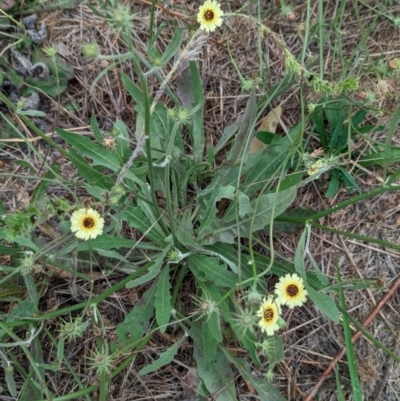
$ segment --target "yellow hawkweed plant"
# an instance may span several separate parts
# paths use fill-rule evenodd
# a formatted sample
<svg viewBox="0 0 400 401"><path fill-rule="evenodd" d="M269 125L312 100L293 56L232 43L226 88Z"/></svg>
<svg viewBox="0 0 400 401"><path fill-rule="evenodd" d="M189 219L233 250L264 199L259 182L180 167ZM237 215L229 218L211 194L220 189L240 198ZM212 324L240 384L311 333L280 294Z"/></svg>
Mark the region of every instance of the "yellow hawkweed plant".
<svg viewBox="0 0 400 401"><path fill-rule="evenodd" d="M272 296L267 297L269 298L264 298L259 310L258 309L257 315L261 318L258 324L261 329L261 331L265 332L268 336L272 336L276 330L277 331L280 328L278 323L281 311L280 304L277 300L273 300Z"/></svg>
<svg viewBox="0 0 400 401"><path fill-rule="evenodd" d="M200 29L210 32L212 32L218 27L222 25L222 17L224 13L221 9L220 5L217 1L213 0L207 0L204 4L199 7L199 11L197 15L197 19L200 24Z"/></svg>
<svg viewBox="0 0 400 401"><path fill-rule="evenodd" d="M282 304L286 304L289 308L293 308L296 306L302 306L306 301L306 297L308 294L304 286L303 279L295 274L286 274L285 276L280 278L279 282L275 285L275 293L277 296L278 301Z"/></svg>
<svg viewBox="0 0 400 401"><path fill-rule="evenodd" d="M90 208L85 208L74 211L71 216L71 231L74 232L76 237L84 240L93 239L102 234L104 225L104 220L97 211Z"/></svg>

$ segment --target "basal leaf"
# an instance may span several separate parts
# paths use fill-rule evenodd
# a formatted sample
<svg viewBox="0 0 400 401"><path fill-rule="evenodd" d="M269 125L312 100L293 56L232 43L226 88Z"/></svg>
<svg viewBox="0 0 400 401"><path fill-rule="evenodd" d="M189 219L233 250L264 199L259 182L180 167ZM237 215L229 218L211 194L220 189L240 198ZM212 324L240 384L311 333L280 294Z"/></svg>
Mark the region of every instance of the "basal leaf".
<svg viewBox="0 0 400 401"><path fill-rule="evenodd" d="M158 257L154 260L153 264L149 267L148 272L142 276L134 280L130 281L126 284L126 288L132 288L137 286L148 282L156 278L161 269L166 256L170 249L171 245L169 244Z"/></svg>
<svg viewBox="0 0 400 401"><path fill-rule="evenodd" d="M261 366L261 362L258 356L258 352L256 344L257 344L258 340L254 333L249 331L245 332L244 333L242 325L232 320L231 322L231 326L237 338L242 344L249 353L250 358L259 366Z"/></svg>
<svg viewBox="0 0 400 401"><path fill-rule="evenodd" d="M196 109L196 111L192 114L193 124L190 128L190 134L195 162L199 162L203 160L205 143L203 113L204 98L203 93L202 82L196 62L190 61L188 66L181 71L177 81L177 87L178 95L182 103L182 105L190 110Z"/></svg>
<svg viewBox="0 0 400 401"><path fill-rule="evenodd" d="M303 231L298 242L295 253L295 260L294 258L295 267L296 271L299 275L305 282L307 281L306 277L305 258L305 251L304 253L305 244L307 233L309 228L306 226Z"/></svg>
<svg viewBox="0 0 400 401"><path fill-rule="evenodd" d="M156 244L161 246L165 246L165 235L162 233L157 224L153 224L147 216L143 212L141 207L137 206L130 206L119 216L119 219L128 222L129 226L138 230L151 240Z"/></svg>
<svg viewBox="0 0 400 401"><path fill-rule="evenodd" d="M108 189L112 187L112 183L110 179L105 175L91 167L89 163L80 155L72 148L68 152L68 156L73 164L77 169L81 175L88 183L93 184L100 185ZM56 127L56 132L58 129Z"/></svg>
<svg viewBox="0 0 400 401"><path fill-rule="evenodd" d="M207 325L211 333L214 340L220 343L223 339L221 328L220 316L218 312L219 311L215 311L210 314L207 318L205 325Z"/></svg>
<svg viewBox="0 0 400 401"><path fill-rule="evenodd" d="M37 201L42 199L50 185L52 184L52 181L41 181L36 187L33 192L32 195L31 200L31 204L35 204ZM61 165L58 163L54 163L51 170L47 171L44 177L45 178L50 180L55 178L55 174L58 174L60 170Z"/></svg>
<svg viewBox="0 0 400 401"><path fill-rule="evenodd" d="M74 147L80 151L84 155L90 157L93 161L93 165L98 165L109 169L115 172L120 169L120 164L117 158L114 154L110 152L101 145L95 143L87 137L62 130L63 129L58 129L57 131L60 136L70 145Z"/></svg>
<svg viewBox="0 0 400 401"><path fill-rule="evenodd" d="M7 317L6 319L6 323L25 318L29 318L32 317L35 310L35 304L30 300L27 300L20 302L11 312Z"/></svg>
<svg viewBox="0 0 400 401"><path fill-rule="evenodd" d="M234 380L234 376L228 360L222 351L218 349L217 350L214 360L209 363L204 356L203 349L196 344L195 343L193 355L196 361L199 375L211 395L217 395L216 401L236 401L237 399L235 393Z"/></svg>
<svg viewBox="0 0 400 401"><path fill-rule="evenodd" d="M254 388L257 392L260 401L287 401L273 385L264 378L255 376L250 372L250 368L248 362L244 359L235 358L229 354L229 352L223 349L223 351L229 361L237 368L243 379L249 382Z"/></svg>
<svg viewBox="0 0 400 401"><path fill-rule="evenodd" d="M154 313L154 305L156 289L156 284L154 283L144 294L141 300L135 304L131 312L125 316L124 322L119 324L116 329L116 333L118 334L118 339L120 346L123 346L129 342L133 343L136 341L140 340L147 331L150 325L150 321L153 317Z"/></svg>
<svg viewBox="0 0 400 401"><path fill-rule="evenodd" d="M318 292L306 284L306 288L309 296L312 301L325 316L337 324L339 321L339 311L335 302L330 296L324 293Z"/></svg>
<svg viewBox="0 0 400 401"><path fill-rule="evenodd" d="M90 243L86 242L79 244L77 250L80 251L88 250L98 248L105 250L125 248L130 248L136 243L132 240L127 238L108 235L103 234L102 236L96 238L91 240Z"/></svg>
<svg viewBox="0 0 400 401"><path fill-rule="evenodd" d="M152 372L159 369L164 366L170 363L174 358L184 340L185 340L186 336L182 336L179 340L168 349L159 355L158 359L154 361L149 365L148 365L140 370L138 374L142 376Z"/></svg>
<svg viewBox="0 0 400 401"><path fill-rule="evenodd" d="M269 339L270 343L270 347L267 354L266 355L268 359L269 365L268 369L272 371L274 368L276 364L280 363L284 358L283 343L281 336L280 336L276 334L275 333L273 337Z"/></svg>
<svg viewBox="0 0 400 401"><path fill-rule="evenodd" d="M129 139L129 135L128 130L125 124L122 120L117 120L114 125L114 129L118 131L118 134L116 138L116 142L117 146L116 150L118 154L123 161L127 161L128 158L131 151Z"/></svg>
<svg viewBox="0 0 400 401"><path fill-rule="evenodd" d="M160 275L158 280L155 304L156 312L156 320L161 332L165 332L170 319L171 310L172 310L170 289L171 289L169 270L170 270L169 265L165 266Z"/></svg>
<svg viewBox="0 0 400 401"><path fill-rule="evenodd" d="M187 257L190 269L195 276L197 280L202 281L210 281L214 283L218 286L228 287L232 287L236 285L237 281L237 277L232 273L227 270L227 266L218 259L214 257L209 257L202 255L194 254Z"/></svg>
<svg viewBox="0 0 400 401"><path fill-rule="evenodd" d="M204 324L202 328L202 337L203 343L204 357L207 362L211 362L214 358L217 351L218 344L215 340L212 332L208 325L209 324Z"/></svg>
<svg viewBox="0 0 400 401"><path fill-rule="evenodd" d="M250 141L248 140L249 136L253 134L253 127L255 123L256 109L256 102L255 89L253 88L250 94L248 102L238 131L235 137L233 148L228 152L227 157L228 164L231 166L237 166L241 164L246 164L249 151Z"/></svg>
<svg viewBox="0 0 400 401"><path fill-rule="evenodd" d="M201 243L209 245L219 242L227 242L237 236L238 222L239 221L240 236L248 238L253 232L262 229L267 225L271 223L274 218L284 212L294 201L297 192L296 187L292 187L280 192L261 195L259 202L255 199L251 202L251 206L255 212L255 216L252 214L238 219L233 211L227 215L220 219L214 218L198 237Z"/></svg>

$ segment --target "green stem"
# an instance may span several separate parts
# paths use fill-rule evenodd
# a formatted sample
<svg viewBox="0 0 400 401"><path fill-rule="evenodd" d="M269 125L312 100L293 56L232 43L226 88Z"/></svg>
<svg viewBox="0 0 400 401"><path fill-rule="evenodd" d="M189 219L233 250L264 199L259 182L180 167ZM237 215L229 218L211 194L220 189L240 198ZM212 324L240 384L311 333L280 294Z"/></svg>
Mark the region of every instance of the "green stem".
<svg viewBox="0 0 400 401"><path fill-rule="evenodd" d="M5 324L0 323L0 328L9 336L14 340L14 343L18 343L22 350L25 354L29 362L31 367L35 373L38 379L41 388L44 392L48 400L53 400L54 396L51 393L46 385L46 382L37 364L37 362L30 352L27 346L21 340L12 330L10 330L9 324L5 325Z"/></svg>
<svg viewBox="0 0 400 401"><path fill-rule="evenodd" d="M87 305L87 300L78 304L54 311L46 313L38 317L15 321L7 323L8 328L15 327L29 324L33 321L41 321L49 319L68 314L75 310L84 309ZM148 263L113 286L109 288L91 300L91 305L97 305L101 302L121 289L124 288L127 283L132 280L143 274L149 267L150 263Z"/></svg>
<svg viewBox="0 0 400 401"><path fill-rule="evenodd" d="M337 305L338 309L342 312L342 314L347 316L347 317L356 328L359 331L369 340L376 346L384 351L387 355L391 357L398 362L400 362L400 356L396 354L391 350L382 344L371 335L367 330L363 328L362 324L361 324L348 313L346 309L339 305Z"/></svg>
<svg viewBox="0 0 400 401"><path fill-rule="evenodd" d="M62 356L63 361L69 370L76 383L77 383L80 389L81 390L86 389L84 385L77 374L75 370L72 366L68 359L68 358L65 357L65 353L63 351ZM56 348L57 348L57 341L46 327L44 327L44 331ZM87 401L91 401L90 395L86 394L85 393L85 397Z"/></svg>
<svg viewBox="0 0 400 401"><path fill-rule="evenodd" d="M160 222L165 232L168 232L162 218L160 209L158 205L154 186L156 181L152 156L151 137L150 122L151 124L150 99L147 80L141 68L137 53L132 41L130 32L126 30L124 37L125 40L128 45L130 51L133 55L131 61L139 78L143 96L144 118L144 134L146 138L145 144L148 167L149 168L150 194L153 205L153 209L156 216L156 220Z"/></svg>
<svg viewBox="0 0 400 401"><path fill-rule="evenodd" d="M179 292L181 288L182 283L187 271L187 266L185 266L181 265L180 268L178 276L175 284L173 293L171 299L171 305L175 305L176 304L176 300L179 294Z"/></svg>
<svg viewBox="0 0 400 401"><path fill-rule="evenodd" d="M73 393L58 397L53 397L52 396L51 401L68 401L72 400L74 401L78 399L83 396L87 396L86 395L95 391L98 389L98 386L90 386ZM49 401L49 399L42 399L40 400L36 400L39 401Z"/></svg>
<svg viewBox="0 0 400 401"><path fill-rule="evenodd" d="M386 247L400 251L400 246L394 244L387 241L381 240L376 238L355 234L348 232L331 228L328 227L317 223L311 222L308 223L314 227L319 228L325 231L345 236L346 237L355 239L366 242L373 243Z"/></svg>
<svg viewBox="0 0 400 401"><path fill-rule="evenodd" d="M322 211L310 216L302 218L303 217L291 217L279 216L274 220L303 224L307 223L305 222L316 220L320 218L343 209L348 206L380 194L387 192L400 190L400 186L390 186L385 185L374 189L365 193L358 195Z"/></svg>

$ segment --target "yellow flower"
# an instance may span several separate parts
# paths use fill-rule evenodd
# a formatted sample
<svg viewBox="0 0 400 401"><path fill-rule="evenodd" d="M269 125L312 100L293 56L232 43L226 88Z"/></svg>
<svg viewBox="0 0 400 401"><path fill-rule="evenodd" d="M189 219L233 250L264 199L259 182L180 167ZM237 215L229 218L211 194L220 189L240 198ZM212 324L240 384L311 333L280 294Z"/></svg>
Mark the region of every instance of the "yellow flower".
<svg viewBox="0 0 400 401"><path fill-rule="evenodd" d="M281 304L286 304L289 308L293 308L296 306L302 306L306 301L306 297L308 294L304 286L303 279L295 274L287 274L279 280L275 287L275 294L277 295L278 299Z"/></svg>
<svg viewBox="0 0 400 401"><path fill-rule="evenodd" d="M102 234L104 225L104 218L101 217L99 213L91 208L83 208L73 212L71 218L71 231L75 232L75 236L80 239L87 240L92 238L96 238L97 236Z"/></svg>
<svg viewBox="0 0 400 401"><path fill-rule="evenodd" d="M205 31L213 32L217 27L221 26L222 22L223 11L221 10L220 5L217 1L213 0L207 0L203 5L199 7L199 11L197 15L197 19L200 24L200 29L207 30Z"/></svg>
<svg viewBox="0 0 400 401"><path fill-rule="evenodd" d="M325 161L326 161L325 158L321 158L309 166L307 172L309 176L316 174L324 165Z"/></svg>
<svg viewBox="0 0 400 401"><path fill-rule="evenodd" d="M273 301L272 296L267 297L269 298L264 298L259 310L258 309L257 315L261 318L258 324L261 329L261 331L266 332L267 336L272 336L275 331L279 330L279 326L278 321L281 310L280 309L280 303L276 301Z"/></svg>

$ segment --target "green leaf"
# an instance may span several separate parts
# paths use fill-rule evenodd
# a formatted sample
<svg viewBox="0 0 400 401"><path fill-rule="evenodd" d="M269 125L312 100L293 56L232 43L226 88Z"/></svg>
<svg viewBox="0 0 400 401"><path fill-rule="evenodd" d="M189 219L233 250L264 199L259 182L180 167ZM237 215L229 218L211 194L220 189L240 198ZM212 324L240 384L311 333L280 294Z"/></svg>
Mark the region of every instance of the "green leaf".
<svg viewBox="0 0 400 401"><path fill-rule="evenodd" d="M353 396L355 401L362 401L363 399L360 383L355 355L354 350L350 325L349 319L347 314L343 314L343 327L345 339L347 356L350 376L351 380ZM340 305L342 309L347 310L346 305L344 293L343 288L339 287ZM341 277L339 267L336 261L336 267L338 279L338 282L341 283Z"/></svg>
<svg viewBox="0 0 400 401"><path fill-rule="evenodd" d="M119 219L128 222L130 227L135 228L141 232L146 235L146 237L153 241L154 243L163 247L165 246L165 236L160 228L158 224L153 224L149 218L145 214L140 206L130 206L119 216ZM148 210L146 208L146 213Z"/></svg>
<svg viewBox="0 0 400 401"><path fill-rule="evenodd" d="M214 225L218 211L216 204L223 199L227 199L232 201L236 199L236 191L234 186L226 186L217 188L213 191L212 196L206 203L206 212L202 217L200 227L197 234L200 239L203 235L205 231L207 236L207 230L210 225ZM252 213L253 209L248 197L244 193L240 192L237 199L238 205L238 213L241 218Z"/></svg>
<svg viewBox="0 0 400 401"><path fill-rule="evenodd" d="M33 242L29 239L25 237L21 236L16 236L14 240L14 242L20 245L28 248L32 250L36 253L38 253L40 252L40 248Z"/></svg>
<svg viewBox="0 0 400 401"><path fill-rule="evenodd" d="M91 129L95 137L98 144L101 144L103 141L103 136L98 125L97 120L95 115L92 115L90 119L90 121Z"/></svg>
<svg viewBox="0 0 400 401"><path fill-rule="evenodd" d="M312 301L320 310L325 316L337 324L340 320L339 311L335 302L331 297L326 294L316 291L307 284L305 286L307 290L309 296Z"/></svg>
<svg viewBox="0 0 400 401"><path fill-rule="evenodd" d="M46 80L42 80L37 78L27 76L26 82L29 86L24 89L23 93L24 97L36 92L43 92L52 97L55 98L66 90L68 86L67 80L63 79L57 80L56 76L49 76Z"/></svg>
<svg viewBox="0 0 400 401"><path fill-rule="evenodd" d="M133 344L141 339L147 332L150 325L150 321L153 317L154 313L154 306L156 287L155 282L145 293L140 301L136 303L131 312L125 316L124 322L119 324L116 330L118 336L119 344L122 347L129 342Z"/></svg>
<svg viewBox="0 0 400 401"><path fill-rule="evenodd" d="M283 233L292 235L301 229L304 229L305 223L290 222L291 218L299 218L306 219L316 214L317 213L314 209L293 208L281 214L274 223L273 228L274 232L279 233Z"/></svg>
<svg viewBox="0 0 400 401"><path fill-rule="evenodd" d="M95 143L87 137L62 130L63 129L58 129L57 131L60 136L70 145L74 147L80 151L84 155L90 157L93 161L94 166L98 165L103 167L108 168L115 172L120 169L120 164L116 156L108 151L102 146Z"/></svg>
<svg viewBox="0 0 400 401"><path fill-rule="evenodd" d="M261 195L258 202L256 198L249 203L255 212L245 216L237 219L234 210L226 215L219 219L214 216L213 220L208 220L208 226L203 227L201 235L197 236L201 243L210 245L216 242L221 242L234 243L234 239L238 234L238 221L239 219L239 228L241 237L247 238L254 232L263 228L268 224L277 216L284 212L293 202L296 196L297 190L295 186L280 192Z"/></svg>
<svg viewBox="0 0 400 401"><path fill-rule="evenodd" d="M9 361L5 357L7 354L4 348L0 346L0 357L2 361L2 366L4 370L5 376L6 381L8 390L11 396L17 398L17 393L16 386L13 374L8 372L6 368L9 366L12 366Z"/></svg>
<svg viewBox="0 0 400 401"><path fill-rule="evenodd" d="M201 253L203 248L198 245L193 231L193 224L191 219L192 217L192 209L187 209L183 211L183 215L181 219L178 224L179 224L176 231L176 236L180 244L187 249L191 251L195 251Z"/></svg>
<svg viewBox="0 0 400 401"><path fill-rule="evenodd" d="M250 141L247 139L251 136L253 132L252 128L255 122L256 110L256 102L255 89L253 88L250 94L248 102L238 131L235 137L235 141L232 149L228 152L227 157L228 165L233 166L242 164L246 164L249 150Z"/></svg>
<svg viewBox="0 0 400 401"><path fill-rule="evenodd" d="M127 161L130 155L131 150L130 146L129 135L128 130L125 124L122 120L117 120L114 125L114 130L115 128L118 132L118 136L116 138L117 147L116 150L118 154L123 161Z"/></svg>
<svg viewBox="0 0 400 401"><path fill-rule="evenodd" d="M372 152L361 158L357 161L361 166L365 167L369 167L375 165L383 166L383 165L391 163L398 163L400 160L400 149L391 147L389 149L384 151L376 151Z"/></svg>
<svg viewBox="0 0 400 401"><path fill-rule="evenodd" d="M131 248L135 244L134 240L122 237L118 237L104 234L100 236L90 240L90 242L84 242L80 244L77 248L78 251L83 251L92 250L98 248L105 250L125 248Z"/></svg>
<svg viewBox="0 0 400 401"><path fill-rule="evenodd" d="M257 131L255 135L257 139L258 139L263 143L267 145L271 144L275 138L279 137L280 136L276 134L271 132L265 131Z"/></svg>
<svg viewBox="0 0 400 401"><path fill-rule="evenodd" d="M33 316L35 309L35 304L30 300L26 300L21 302L20 302L11 312L6 319L6 323L25 318L29 318Z"/></svg>
<svg viewBox="0 0 400 401"><path fill-rule="evenodd" d="M166 329L170 319L171 309L172 311L170 287L171 288L169 272L170 268L168 264L164 268L161 273L157 284L157 288L155 304L156 312L156 320L160 330L163 333Z"/></svg>
<svg viewBox="0 0 400 401"><path fill-rule="evenodd" d="M261 362L258 356L258 352L256 344L257 344L258 340L254 333L247 331L245 334L243 331L243 327L231 320L231 326L235 333L238 339L249 353L250 358L259 366L261 366Z"/></svg>
<svg viewBox="0 0 400 401"><path fill-rule="evenodd" d="M196 112L192 114L193 124L189 129L194 160L196 162L201 162L203 159L205 144L205 138L203 124L203 110L204 100L202 82L201 77L196 62L190 61L188 67L184 65L179 77L176 79L178 95L182 103L182 105L190 110L196 108Z"/></svg>
<svg viewBox="0 0 400 401"><path fill-rule="evenodd" d="M355 189L360 195L362 192L362 191L360 187L352 176L341 166L339 166L339 170L341 171L342 175L342 179L344 183L347 190L351 189Z"/></svg>
<svg viewBox="0 0 400 401"><path fill-rule="evenodd" d="M346 401L345 398L341 385L340 380L339 369L337 365L335 367L335 374L337 391L338 399L340 401Z"/></svg>
<svg viewBox="0 0 400 401"><path fill-rule="evenodd" d="M24 160L15 160L14 163L15 164L18 166L21 166L26 168L36 174L36 170L31 164Z"/></svg>
<svg viewBox="0 0 400 401"><path fill-rule="evenodd" d="M111 180L106 176L96 170L89 165L88 162L73 149L71 148L67 153L67 155L70 159L72 163L78 170L84 179L89 183L94 184L101 185L105 188L111 188L112 184ZM57 133L59 133L59 128L56 128Z"/></svg>
<svg viewBox="0 0 400 401"><path fill-rule="evenodd" d="M216 354L217 350L218 344L215 340L212 332L208 325L209 324L204 324L202 330L202 336L203 344L202 344L204 352L204 357L207 362L211 362L214 358Z"/></svg>
<svg viewBox="0 0 400 401"><path fill-rule="evenodd" d="M157 370L166 365L170 363L174 358L184 340L185 340L186 336L182 336L177 342L168 349L159 355L159 358L151 363L151 364L143 368L139 371L139 375L142 376Z"/></svg>
<svg viewBox="0 0 400 401"><path fill-rule="evenodd" d="M35 309L37 309L39 305L39 298L37 290L36 285L33 279L30 275L24 275L24 280L26 288L27 288L30 299L33 303L35 305Z"/></svg>
<svg viewBox="0 0 400 401"><path fill-rule="evenodd" d="M254 375L250 372L250 368L247 360L243 359L235 358L230 355L228 351L222 349L227 358L231 363L235 365L243 379L249 382L254 388L257 391L260 401L287 401L279 392L275 387L264 378L258 377Z"/></svg>
<svg viewBox="0 0 400 401"><path fill-rule="evenodd" d="M32 193L31 202L34 205L37 201L42 200L46 193L46 192L52 183L52 181L41 181L36 187ZM54 163L52 166L52 170L48 170L45 175L44 178L51 180L56 178L56 174L60 173L60 169L61 165L58 163Z"/></svg>
<svg viewBox="0 0 400 401"><path fill-rule="evenodd" d="M152 280L157 276L161 269L167 254L168 254L170 247L171 249L171 244L170 244L166 246L166 247L163 251L154 261L150 266L147 273L140 277L135 279L135 280L130 281L126 284L126 288L133 288L137 286L148 282Z"/></svg>
<svg viewBox="0 0 400 401"><path fill-rule="evenodd" d="M150 126L152 147L156 149L164 149L167 142L166 139L169 133L168 128L168 119L166 109L162 104L158 102L151 116ZM143 106L144 100L143 94L140 88L132 82L126 74L121 73L121 79L128 92L136 102L135 110L137 111L135 135L138 141L144 131L144 110ZM154 159L165 159L165 153L156 151L153 150L152 154Z"/></svg>
<svg viewBox="0 0 400 401"><path fill-rule="evenodd" d="M217 350L214 361L208 362L204 356L204 350L195 343L193 355L196 361L198 370L199 377L202 379L207 389L212 396L218 394L216 398L217 401L236 401L237 399L235 393L234 380L234 376L228 360L222 351L218 349Z"/></svg>
<svg viewBox="0 0 400 401"><path fill-rule="evenodd" d="M221 328L220 316L218 312L219 311L215 311L210 314L207 318L207 320L204 325L208 327L210 332L212 336L216 342L221 343L223 339Z"/></svg>
<svg viewBox="0 0 400 401"><path fill-rule="evenodd" d="M213 257L205 257L204 255L194 254L187 257L187 259L189 268L195 276L197 280L206 282L209 281L214 283L215 285L225 287L234 287L237 283L237 277L232 273L227 270L227 265L220 263L220 259Z"/></svg>
<svg viewBox="0 0 400 401"><path fill-rule="evenodd" d="M339 170L337 169L333 169L330 173L330 180L328 188L325 194L326 197L331 198L329 197L334 197L337 193L339 189L339 183L340 185L339 178Z"/></svg>
<svg viewBox="0 0 400 401"><path fill-rule="evenodd" d="M270 342L270 347L266 356L267 356L269 364L268 370L272 371L276 365L284 360L283 342L281 336L274 334L275 335L267 340Z"/></svg>
<svg viewBox="0 0 400 401"><path fill-rule="evenodd" d="M241 122L243 118L243 114L239 114L239 115L235 121L230 125L225 127L222 135L214 149L214 155L215 155L221 151L229 142L231 140L238 130L240 126Z"/></svg>
<svg viewBox="0 0 400 401"><path fill-rule="evenodd" d="M277 136L273 138L271 144L267 146L264 150L250 154L245 165L237 166L232 166L222 165L217 171L216 175L208 188L201 192L201 199L212 193L210 188L233 185L236 189L239 181L238 178L240 175L240 185L239 190L245 193L251 199L257 197L261 190L265 190L266 183L270 180L278 177L280 171L286 172L290 165L288 162L288 156L294 152L302 136L302 128L299 123L290 129L287 135L283 137ZM296 185L300 177L295 177L291 185ZM285 181L286 177L283 174L279 180ZM282 184L278 191L286 189Z"/></svg>
<svg viewBox="0 0 400 401"><path fill-rule="evenodd" d="M182 29L176 25L172 39L169 40L169 43L165 51L162 56L162 63L163 65L167 64L172 57L176 54L177 54L179 49L180 49L182 42Z"/></svg>
<svg viewBox="0 0 400 401"><path fill-rule="evenodd" d="M32 64L35 64L40 62L46 64L49 69L50 73L55 77L62 81L66 81L71 80L74 76L74 68L70 65L68 63L64 58L57 54L56 56L55 63L49 57L42 53L39 46L34 46L31 56Z"/></svg>

